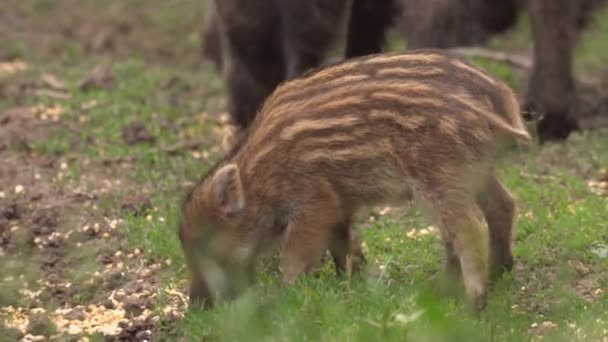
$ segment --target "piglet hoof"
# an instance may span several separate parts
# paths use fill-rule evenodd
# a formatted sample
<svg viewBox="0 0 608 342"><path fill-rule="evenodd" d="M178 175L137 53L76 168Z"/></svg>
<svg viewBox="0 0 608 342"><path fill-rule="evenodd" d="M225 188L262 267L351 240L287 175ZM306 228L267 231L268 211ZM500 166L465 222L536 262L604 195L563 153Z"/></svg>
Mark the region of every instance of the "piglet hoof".
<svg viewBox="0 0 608 342"><path fill-rule="evenodd" d="M467 302L469 310L475 315L479 315L487 306L487 294L488 293L485 292L467 296L469 297Z"/></svg>

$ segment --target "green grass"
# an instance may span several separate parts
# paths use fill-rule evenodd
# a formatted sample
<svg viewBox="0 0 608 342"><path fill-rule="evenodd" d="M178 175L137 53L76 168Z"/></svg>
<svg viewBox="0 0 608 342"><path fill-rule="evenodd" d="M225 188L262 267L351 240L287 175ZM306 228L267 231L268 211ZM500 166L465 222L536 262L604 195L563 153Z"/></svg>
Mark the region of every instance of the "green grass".
<svg viewBox="0 0 608 342"><path fill-rule="evenodd" d="M608 200L588 192L585 177L597 176L600 168L608 165L608 139L599 132L574 136L568 145L549 146L524 154L510 156L501 169L501 177L518 198L521 213L517 226L517 242L514 253L520 265L513 275L502 279L491 292L489 308L478 318L473 317L458 302L435 298L428 290L435 285L433 276L439 270L442 252L440 242L434 235L412 240L405 236L406 230L428 227L427 220L412 208L404 217L386 218L361 228L364 234L368 259L384 267L383 275L351 282L336 278L330 264L326 265L318 278L307 276L292 288L282 288L275 273L260 274L260 283L241 299L210 312L191 309L183 321L167 330L173 334L177 331L188 339L237 340L336 340L361 341L376 337L391 340L523 340L530 339L529 329L548 321L558 326L543 333L553 340L584 340L601 337L608 326L608 301L604 294L591 303L587 303L577 294L576 285L580 278L568 263L573 260L581 261L599 278L591 291L606 289L608 262L592 253L593 244L608 244ZM158 86L166 76L161 72L146 70L136 61L115 66L120 83L113 92L98 92L73 99L71 106L94 99L103 104L87 113L89 118L83 131L97 137L98 146L84 145L72 153L94 157L134 157L138 163L128 178L153 190L152 203L156 210L149 220L144 217L126 216L126 231L132 243L155 255L172 260L178 283L183 284L187 276L176 235L178 204L184 193L180 183L197 180L213 162L193 160L188 154L169 156L159 150L158 145L171 144L178 140L175 133L164 131L158 123L166 118L177 120L205 108L204 100L187 110L166 107L156 98ZM120 140L120 128L135 118L146 121L151 131L159 137L160 144L126 147ZM190 124L181 130L193 130L202 136L209 133L206 127ZM491 71L509 80L509 70L501 66ZM400 323L396 315L413 318L412 322ZM173 286L177 280L170 277L165 286Z"/></svg>
<svg viewBox="0 0 608 342"><path fill-rule="evenodd" d="M224 305L212 312L189 311L182 325L185 335L195 340L206 338L222 340L237 340L244 338L270 340L334 340L363 341L377 336L390 340L508 340L517 341L531 339L528 330L534 325L548 321L557 324L557 328L548 330L550 340L593 340L601 337L608 326L608 302L604 294L589 305L580 297L576 285L580 278L569 264L572 260L584 262L599 279L592 290L605 289L608 282L608 259L603 259L591 252L595 243L606 243L608 200L589 194L584 180L558 164L552 164L549 173L538 170L537 163L552 154L563 155L569 151L585 150L589 146L608 143L605 137L592 135L573 139L570 146L534 152L530 154L513 157L501 171L502 178L518 199L521 213L518 223L517 242L514 253L519 265L513 275L502 279L492 291L489 307L478 319L472 316L458 303L434 297L426 292L434 286L433 274L440 269L441 247L438 238L428 235L418 239L406 238L406 229L426 228L427 224L415 211L407 216L415 220L382 220L364 229L367 257L385 268L382 276L350 282L337 278L328 263L318 279L310 275L293 287L286 289L277 284L276 276L262 276L258 287L239 301ZM591 159L579 159L580 164L608 163L608 152L604 151ZM412 322L403 325L394 319L397 314L408 316L423 309L422 315ZM522 176L522 171L526 175L551 174L547 180L533 180Z"/></svg>
<svg viewBox="0 0 608 342"><path fill-rule="evenodd" d="M357 224L364 236L366 257L371 261L370 269L382 269L362 279L345 280L336 276L328 263L316 276L305 276L292 287L283 287L276 272L268 271L259 273L258 284L236 301L224 304L212 311L191 308L180 322L163 322L159 339L174 340L183 336L186 340L345 341L387 340L392 341L519 341L533 339L533 332L542 330L546 341L591 341L606 338L608 327L608 296L599 293L590 301L584 301L598 289L608 292L608 259L593 251L595 247L608 245L608 199L591 193L587 187L586 180L598 176L600 168L608 167L608 135L598 132L574 135L567 144L545 146L525 153L509 155L500 168L501 179L516 196L520 211L515 249L517 268L497 283L491 292L488 308L478 317L471 315L459 301L434 297L435 277L441 266L442 246L434 234L412 239L406 236L407 230L426 228L430 223L416 208L409 208L403 215L386 217L374 222ZM214 154L209 160L196 160L186 150L170 156L163 148L184 140L203 140L205 148L210 149L212 123L197 123L196 114L217 110L222 84L214 70L184 71L178 66L150 66L138 57L112 63L117 85L112 89L83 92L77 89L77 82L91 66L78 48L65 50L63 58L47 67L62 73L72 97L67 100L44 100L65 107L64 122L77 122L84 118L76 133L70 134L60 125L49 138L34 145L34 150L41 154L59 154L77 161L89 159L95 162L115 158L132 159L132 168L127 172L113 165L104 171L125 180L131 187L113 192L99 211L119 211L115 206L130 191L137 189L150 195L153 208L149 215L137 216L121 213L129 243L146 251L147 256L171 260L172 267L162 275L163 287L184 286L187 278L177 237L178 207L187 186L201 177L219 156ZM577 67L582 70L597 70L608 55L608 45L605 40L606 20L598 20L597 28L578 52ZM156 144L124 145L121 136L122 127L136 120L142 121L157 139ZM492 42L492 47L520 49L529 42L529 29L522 22L512 35ZM476 63L519 89L524 86L515 72L504 65L475 59ZM77 162L69 164L68 181L78 179L82 172ZM589 273L581 276L571 265L573 261L584 263ZM72 271L72 279L86 279L79 271L90 266L85 263ZM167 25L179 21L179 15L166 14ZM177 87L162 87L174 76L179 80ZM15 45L21 55L28 56L27 46ZM46 0L38 10L45 11L53 5ZM554 328L543 328L543 321L555 324ZM94 293L82 293L81 300L89 299ZM87 110L82 104L97 103ZM189 36L187 45L196 39ZM162 295L157 306L162 307Z"/></svg>

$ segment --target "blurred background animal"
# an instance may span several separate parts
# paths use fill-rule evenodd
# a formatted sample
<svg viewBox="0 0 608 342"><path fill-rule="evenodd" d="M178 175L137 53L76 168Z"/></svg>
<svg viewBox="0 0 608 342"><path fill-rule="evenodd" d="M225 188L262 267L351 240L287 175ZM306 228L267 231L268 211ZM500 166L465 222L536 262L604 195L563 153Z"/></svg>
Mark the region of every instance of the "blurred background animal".
<svg viewBox="0 0 608 342"><path fill-rule="evenodd" d="M349 44L347 58L372 53L381 50L385 31L394 12L393 2L388 0L372 1L325 0L305 1L280 0L260 2L255 2L244 0L224 0L207 2L207 20L203 28L203 55L215 63L222 72L226 82L229 100L229 111L235 124L240 128L248 127L262 101L281 82L307 70L320 66L347 24L351 26L345 30L355 33L346 38ZM364 22L349 19L350 5L360 13Z"/></svg>
<svg viewBox="0 0 608 342"><path fill-rule="evenodd" d="M528 84L524 106L526 112L536 112L541 115L537 123L538 134L541 141L566 139L572 131L579 129L577 117L577 99L573 68L573 53L580 31L585 28L591 14L605 0L501 0L316 0L312 1L282 0L255 2L244 0L210 0L207 4L207 19L203 28L203 54L221 69L227 85L230 112L234 123L240 128L247 128L264 98L281 82L307 70L321 65L341 35L341 30L346 27L343 57L348 58L380 52L384 49L387 29L396 29L403 36L409 49L424 48L446 48L485 44L491 38L506 31L514 26L520 13L527 9L530 15L534 47L534 61Z"/></svg>

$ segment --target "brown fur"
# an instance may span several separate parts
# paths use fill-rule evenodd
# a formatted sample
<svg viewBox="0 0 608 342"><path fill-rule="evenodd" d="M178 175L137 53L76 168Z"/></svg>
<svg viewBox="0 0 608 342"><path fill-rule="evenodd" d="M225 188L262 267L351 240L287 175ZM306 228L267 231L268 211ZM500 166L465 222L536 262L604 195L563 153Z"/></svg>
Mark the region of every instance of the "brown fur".
<svg viewBox="0 0 608 342"><path fill-rule="evenodd" d="M511 242L516 207L512 197L496 178L493 165L502 144L514 140L527 144L531 140L522 122L515 96L507 86L477 68L439 52L422 50L404 54L383 54L351 60L305 74L279 86L265 102L246 135L223 160L196 186L183 206L180 235L193 277L192 299L214 303L215 292L231 285L212 285L207 265L224 269L225 284L233 284L232 270L238 274L250 269L257 256L284 240L282 267L284 281L290 283L320 260L323 253L329 248L339 273L346 269L349 255L355 271L364 260L356 233L351 226L354 214L362 207L390 203L402 204L413 194L429 212L441 230L446 247L448 273L462 273L469 302L478 309L485 304L490 270L495 269L499 273L512 267ZM489 224L489 234L482 220L484 216Z"/></svg>
<svg viewBox="0 0 608 342"><path fill-rule="evenodd" d="M204 54L221 68L226 83L229 101L228 106L234 123L241 129L249 126L265 97L271 93L279 83L312 68L319 66L339 32L339 27L346 13L347 0L326 0L304 1L278 0L261 1L239 0L210 0L207 5L207 11L211 11L207 18L207 23L203 33L204 43Z"/></svg>
<svg viewBox="0 0 608 342"><path fill-rule="evenodd" d="M573 73L573 55L578 32L586 26L590 14L606 0L503 0L352 0L350 9L344 1L321 0L317 1L279 0L263 2L265 8L238 5L244 0L221 0L225 3L237 3L233 14L219 13L220 18L210 17L204 34L205 54L219 65L228 59L230 66L225 72L229 95L230 111L240 128L248 127L262 101L282 81L320 64L337 35L340 19L349 8L351 13L348 29L345 57L349 58L381 52L384 44L385 32L391 25L396 24L405 38L409 48L442 48L485 43L494 35L504 32L515 24L518 14L527 5L531 14L535 55L534 67L530 77L525 105L526 111L542 113L542 117L538 124L538 131L541 141L566 139L572 131L579 129L577 117L577 99ZM223 58L218 57L217 35L225 35L231 42L231 49L224 49ZM248 25L240 32L240 21L263 22L273 27L266 30L252 30ZM256 46L262 47L266 53L262 58L248 56L243 53ZM231 29L229 34L214 28L213 23L221 20ZM239 19L235 24L233 19L236 15Z"/></svg>
<svg viewBox="0 0 608 342"><path fill-rule="evenodd" d="M494 35L503 32L515 23L518 12L521 7L521 0L505 0L499 1L483 0L404 0L402 6L403 18L396 23L407 41L408 47L413 49L430 47L437 48L445 48L457 46L484 44Z"/></svg>

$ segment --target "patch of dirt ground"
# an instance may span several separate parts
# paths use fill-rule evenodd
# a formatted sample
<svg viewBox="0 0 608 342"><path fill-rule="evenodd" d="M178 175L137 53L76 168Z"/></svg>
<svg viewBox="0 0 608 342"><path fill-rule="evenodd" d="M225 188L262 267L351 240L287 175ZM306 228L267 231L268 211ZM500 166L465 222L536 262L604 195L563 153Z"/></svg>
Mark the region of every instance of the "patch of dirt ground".
<svg viewBox="0 0 608 342"><path fill-rule="evenodd" d="M20 57L24 54L42 62L48 59L61 57L75 50L91 56L108 56L118 59L130 58L135 53L151 62L172 64L178 59L181 67L200 67L202 55L199 40L199 33L202 29L204 5L206 1L186 0L171 2L154 0L150 1L118 1L42 0L8 0L3 2L0 14L0 32L4 46L0 48L0 59L12 59Z"/></svg>
<svg viewBox="0 0 608 342"><path fill-rule="evenodd" d="M109 169L81 160L68 160L60 156L38 155L27 146L44 139L61 121L43 120L35 109L18 107L0 113L0 158L2 162L0 174L0 251L2 268L13 271L0 274L0 289L13 289L16 296L0 295L0 320L7 329L29 341L51 336L101 334L110 339L130 341L150 339L160 319L171 319L185 303L184 295L176 291L168 294L171 299L162 313L153 312L154 299L160 294L155 274L167 265L163 262L143 258L144 254L140 249L130 250L120 230L123 222L109 214L105 217L98 208L99 202L120 187L124 188L128 184L103 171ZM126 198L125 203L117 208L139 214L150 206L144 195L137 198ZM76 179L67 175L69 163L80 163L81 173Z"/></svg>
<svg viewBox="0 0 608 342"><path fill-rule="evenodd" d="M33 77L22 72L28 69L28 63L42 63L63 58L74 52L82 58L100 58L125 59L137 52L146 62L171 63L179 59L181 67L199 67L201 61L197 34L201 24L203 2L191 0L179 2L151 1L142 7L141 3L67 0L53 1L26 1L10 0L2 4L0 15L0 33L3 43L0 50L0 267L0 336L13 340L43 340L51 336L71 336L75 339L86 334L102 334L108 340L149 340L161 320L173 320L185 303L184 294L171 290L161 295L169 299L163 312L152 311L155 299L160 293L157 275L166 266L166 262L145 257L144 251L129 248L121 229L124 223L118 216L119 211L142 215L153 209L145 194L128 197L107 212L100 210L101 203L111 197L118 187L123 191L136 186L119 177L112 169L130 167L128 162L104 164L98 161L69 159L61 155L40 155L35 152L34 144L43 144L56 128L61 128L62 134L74 134L74 141L80 138L61 117L62 108L30 104L40 95L50 98L64 99L70 97L60 79L49 74ZM98 67L78 84L82 92L94 87L111 87L113 80L104 67ZM124 129L125 144L134 144L153 140L144 129L135 124ZM72 165L77 163L79 175L69 174Z"/></svg>

